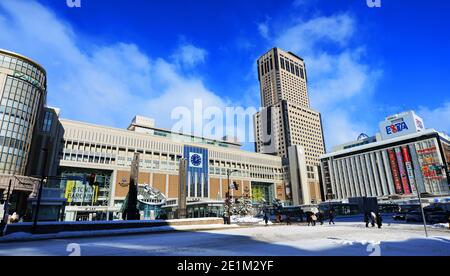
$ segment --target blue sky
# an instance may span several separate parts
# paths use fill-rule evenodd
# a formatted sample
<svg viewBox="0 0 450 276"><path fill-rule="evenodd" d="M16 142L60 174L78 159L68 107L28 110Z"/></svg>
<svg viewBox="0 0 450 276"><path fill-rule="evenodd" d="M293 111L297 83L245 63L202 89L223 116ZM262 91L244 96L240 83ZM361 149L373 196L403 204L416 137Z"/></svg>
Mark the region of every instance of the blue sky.
<svg viewBox="0 0 450 276"><path fill-rule="evenodd" d="M450 133L450 33L449 2L440 0L382 0L382 8L368 9L365 0L181 0L152 1L132 0L82 0L82 8L67 8L65 0L0 0L0 47L26 55L40 62L48 71L48 105L62 108L62 117L125 128L135 113L156 118L158 126L169 128L175 123L170 119L171 109L180 105L192 108L194 98L201 98L205 105L223 108L227 106L259 107L260 100L255 60L272 47L278 46L305 58L309 77L309 88L313 108L322 112L327 147L355 139L362 131L373 135L377 130L377 123L390 114L413 109L424 118L427 126ZM245 149L254 150L248 143Z"/></svg>

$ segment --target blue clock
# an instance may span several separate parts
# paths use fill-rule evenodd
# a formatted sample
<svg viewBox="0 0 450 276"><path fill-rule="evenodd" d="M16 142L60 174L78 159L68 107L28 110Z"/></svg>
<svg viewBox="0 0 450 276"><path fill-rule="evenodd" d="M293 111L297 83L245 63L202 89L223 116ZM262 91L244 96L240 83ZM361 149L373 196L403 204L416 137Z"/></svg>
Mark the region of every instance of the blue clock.
<svg viewBox="0 0 450 276"><path fill-rule="evenodd" d="M194 154L191 156L191 160L190 160L192 165L196 167L200 167L202 164L202 157L198 154Z"/></svg>

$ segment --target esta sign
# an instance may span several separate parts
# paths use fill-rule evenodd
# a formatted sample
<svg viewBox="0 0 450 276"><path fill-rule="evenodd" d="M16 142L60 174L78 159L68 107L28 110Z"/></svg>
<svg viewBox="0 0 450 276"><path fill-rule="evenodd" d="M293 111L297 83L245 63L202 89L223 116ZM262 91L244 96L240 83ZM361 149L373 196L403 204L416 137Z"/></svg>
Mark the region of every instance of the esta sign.
<svg viewBox="0 0 450 276"><path fill-rule="evenodd" d="M401 123L393 124L391 125L386 127L386 131L388 135L396 134L397 133L407 130L409 130L408 126L406 122L399 122Z"/></svg>

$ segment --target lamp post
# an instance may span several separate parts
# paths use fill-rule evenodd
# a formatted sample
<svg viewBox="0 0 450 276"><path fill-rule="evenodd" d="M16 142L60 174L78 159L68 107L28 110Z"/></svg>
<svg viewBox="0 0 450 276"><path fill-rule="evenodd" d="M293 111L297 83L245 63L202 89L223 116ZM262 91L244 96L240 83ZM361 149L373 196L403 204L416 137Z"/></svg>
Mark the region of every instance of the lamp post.
<svg viewBox="0 0 450 276"><path fill-rule="evenodd" d="M48 149L42 149L42 150L45 154L43 169L42 171L40 184L39 187L38 196L36 206L36 210L33 222L33 224L31 232L34 234L35 234L37 227L38 219L40 208L40 206L42 198L42 194L44 182L46 178L46 172L48 153Z"/></svg>
<svg viewBox="0 0 450 276"><path fill-rule="evenodd" d="M238 172L238 170L232 170L228 169L227 172L227 178L228 188L227 203L228 211L227 209L228 217L227 224L231 224L231 195L230 190L231 192L230 185L230 178L233 173Z"/></svg>

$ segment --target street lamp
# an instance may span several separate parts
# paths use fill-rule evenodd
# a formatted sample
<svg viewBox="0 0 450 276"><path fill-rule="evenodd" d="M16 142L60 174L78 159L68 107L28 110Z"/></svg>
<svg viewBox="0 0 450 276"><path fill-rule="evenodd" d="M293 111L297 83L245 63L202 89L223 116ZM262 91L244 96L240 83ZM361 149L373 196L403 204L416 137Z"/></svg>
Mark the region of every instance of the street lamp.
<svg viewBox="0 0 450 276"><path fill-rule="evenodd" d="M48 153L48 149L42 149L42 150L45 154L43 169L42 171L41 178L36 205L36 210L33 222L32 229L31 233L35 234L37 227L38 219L42 197L42 193L44 182L46 178L47 163Z"/></svg>
<svg viewBox="0 0 450 276"><path fill-rule="evenodd" d="M228 169L227 172L227 176L228 190L227 199L227 203L228 211L227 209L228 217L227 224L231 224L231 203L230 182L230 178L232 174L238 172L238 170L232 170Z"/></svg>

